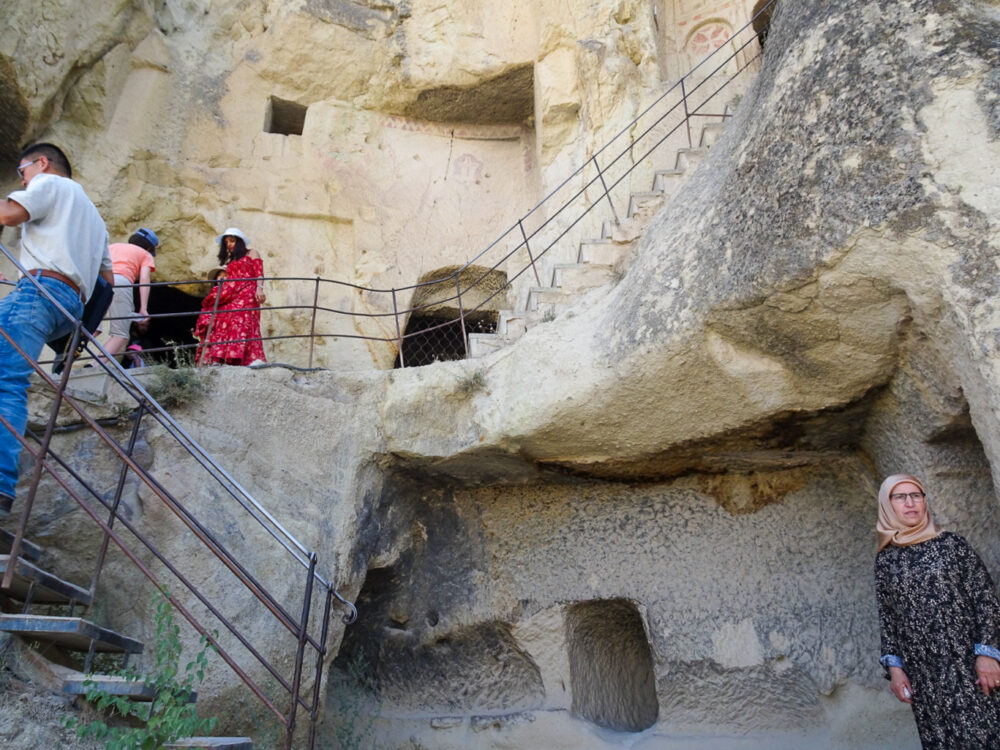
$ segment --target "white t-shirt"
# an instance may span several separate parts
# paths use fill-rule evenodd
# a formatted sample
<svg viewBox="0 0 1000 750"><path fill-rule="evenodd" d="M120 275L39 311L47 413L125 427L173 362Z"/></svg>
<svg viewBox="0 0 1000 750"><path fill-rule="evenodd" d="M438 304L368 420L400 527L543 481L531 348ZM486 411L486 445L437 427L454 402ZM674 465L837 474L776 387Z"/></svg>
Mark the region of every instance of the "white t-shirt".
<svg viewBox="0 0 1000 750"><path fill-rule="evenodd" d="M33 177L26 189L12 192L8 199L18 203L28 212L30 219L22 224L20 263L28 270L39 268L61 273L76 283L85 296L89 298L100 270L112 270L112 263L108 249L108 233L101 216L80 185L71 179L44 172Z"/></svg>

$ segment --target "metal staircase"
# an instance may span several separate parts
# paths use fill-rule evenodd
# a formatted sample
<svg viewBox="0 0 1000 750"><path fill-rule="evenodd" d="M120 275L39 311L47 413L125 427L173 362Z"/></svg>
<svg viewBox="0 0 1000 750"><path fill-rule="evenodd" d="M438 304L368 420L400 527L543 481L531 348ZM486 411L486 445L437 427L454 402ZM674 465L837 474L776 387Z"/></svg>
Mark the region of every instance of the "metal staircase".
<svg viewBox="0 0 1000 750"><path fill-rule="evenodd" d="M21 539L22 556L15 559L10 554L15 534L0 528L0 574L5 574L9 566L12 570L11 583L0 590L0 598L5 610L0 616L0 632L19 638L23 642L17 657L21 670L52 691L65 696L84 696L95 689L114 696L123 696L132 701L150 702L156 699L157 691L151 684L117 675L95 674L91 669L96 654L117 654L122 656L122 667L127 666L129 656L142 653L145 646L142 642L74 615L76 608L92 605L92 598L89 591L46 570L42 565L43 549L28 540ZM227 748L231 750L253 750L250 738L217 738L191 737L171 746L194 748ZM54 649L58 658L63 651L86 654L82 668L77 670L60 663L65 658L50 660ZM66 614L30 614L34 606L65 608ZM23 611L15 614L6 611L18 607Z"/></svg>
<svg viewBox="0 0 1000 750"><path fill-rule="evenodd" d="M41 566L42 549L34 544L22 539L22 554L15 558L10 554L15 535L0 528L0 572L6 580L9 569L9 582L0 591L5 613L0 614L0 631L19 636L27 640L50 644L61 649L86 653L83 672L89 674L94 655L98 653L116 653L124 655L126 662L129 655L143 653L142 642L98 625L74 614L77 607L89 607L92 603L92 596L88 590L56 575ZM66 615L31 614L32 606L65 607ZM7 610L20 606L21 612L14 615ZM61 692L74 692L68 683ZM74 694L84 694L82 688Z"/></svg>
<svg viewBox="0 0 1000 750"><path fill-rule="evenodd" d="M158 591L240 680L284 730L284 747L314 747L322 694L321 687L334 604L345 609L344 623L355 620L356 608L335 590L329 572L321 570L317 554L301 543L162 408L139 381L113 361L99 363L128 407L108 428L88 412L92 405L68 386L78 340L92 355L105 352L77 321L70 353L58 382L33 361L38 394L50 400L44 430L16 436L34 464L29 477L23 476L15 510L21 515L7 519L0 534L0 633L57 650L85 653L82 671L38 667L60 693L81 694L85 678L135 699L150 699L144 687L126 687L116 680L88 675L96 654L141 655L143 643L94 620L94 606L109 552L113 546L137 574L125 583L139 600L145 587ZM50 570L45 551L26 538L36 498L55 491L82 510L78 524L96 524L97 549L85 552L94 568L81 567L70 573ZM136 446L144 429L154 426L163 444L186 455L185 474L222 507L239 534L199 519L170 487L169 477L156 478L136 459ZM93 474L90 466L60 454L54 435L69 420L73 429L88 430L117 467L117 481ZM182 555L167 556L123 501L126 486L142 486L144 506L160 505L158 525L173 517L177 534L186 535ZM215 600L204 588L223 581L228 590L225 603ZM6 331L0 328L0 336L30 362ZM58 304L33 277L27 276L57 308ZM213 741L188 747L229 747ZM0 249L24 273L5 247ZM0 429L12 429L0 415Z"/></svg>

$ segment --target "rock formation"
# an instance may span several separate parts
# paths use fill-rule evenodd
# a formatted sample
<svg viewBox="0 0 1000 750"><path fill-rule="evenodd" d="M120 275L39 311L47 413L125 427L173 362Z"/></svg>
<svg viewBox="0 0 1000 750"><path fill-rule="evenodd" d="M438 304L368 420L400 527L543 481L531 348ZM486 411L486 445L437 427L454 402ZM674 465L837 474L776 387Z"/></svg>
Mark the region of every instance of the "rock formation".
<svg viewBox="0 0 1000 750"><path fill-rule="evenodd" d="M937 519L970 539L995 574L1000 573L1000 520L995 483L1000 478L997 175L1000 170L1000 14L987 1L871 0L860 4L799 0L777 7L761 70L724 133L682 192L652 219L622 280L485 359L390 371L214 370L209 397L177 413L184 425L272 511L319 551L362 615L342 633L328 681L326 743L346 705L375 718L367 738L384 748L554 747L561 748L909 748L918 745L910 713L892 699L881 676L871 577L875 493L880 477L905 469L926 478ZM522 13L482 4L300 2L289 12L266 3L199 4L162 2L146 37L136 11L132 73L115 79L108 54L80 79L151 89L169 120L149 130L120 121L137 106L105 107L108 137L74 115L43 122L46 96L25 106L21 120L75 143L119 233L137 218L162 225L176 254L166 272L200 264L193 250L224 224L243 223L282 272L396 285L456 262L461 242L430 229L461 215L465 241L478 246L533 195L608 133L655 80L684 58L662 27L690 17L688 4L619 2L574 15L557 3ZM480 185L450 191L438 162L453 123L494 139L461 144L484 165ZM309 104L301 142L259 130L267 108L285 118L280 101ZM185 462L148 431L150 465L183 488ZM134 620L121 567L109 571L108 618ZM190 486L186 495L225 528L227 511ZM354 64L326 65L308 50L340 45ZM224 676L212 683L210 707L235 700ZM150 529L159 522L138 502L135 514ZM53 535L61 518L53 512L37 528ZM424 131L390 132L415 117ZM526 66L534 65L529 115ZM333 251L285 252L321 244Z"/></svg>

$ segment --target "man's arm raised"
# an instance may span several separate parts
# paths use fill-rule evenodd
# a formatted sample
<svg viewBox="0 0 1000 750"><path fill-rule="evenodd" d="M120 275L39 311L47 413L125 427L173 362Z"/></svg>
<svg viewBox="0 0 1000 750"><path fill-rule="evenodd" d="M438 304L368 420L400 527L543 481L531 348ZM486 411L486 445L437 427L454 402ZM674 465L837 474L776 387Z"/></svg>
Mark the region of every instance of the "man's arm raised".
<svg viewBox="0 0 1000 750"><path fill-rule="evenodd" d="M4 199L0 201L0 224L7 226L17 226L29 220L30 216L27 210L17 202L8 199Z"/></svg>

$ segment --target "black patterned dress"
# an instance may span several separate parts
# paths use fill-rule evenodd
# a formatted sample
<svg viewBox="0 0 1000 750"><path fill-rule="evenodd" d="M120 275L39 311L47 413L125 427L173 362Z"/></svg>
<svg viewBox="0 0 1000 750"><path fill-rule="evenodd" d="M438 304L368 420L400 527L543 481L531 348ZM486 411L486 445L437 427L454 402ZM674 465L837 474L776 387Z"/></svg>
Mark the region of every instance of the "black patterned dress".
<svg viewBox="0 0 1000 750"><path fill-rule="evenodd" d="M980 558L962 537L946 531L932 540L904 547L889 545L879 552L875 561L875 583L880 623L882 654L899 657L913 689L913 711L924 750L997 750L1000 746L1000 691L987 697L975 683L976 647L982 652L1000 648L1000 606L992 581Z"/></svg>

